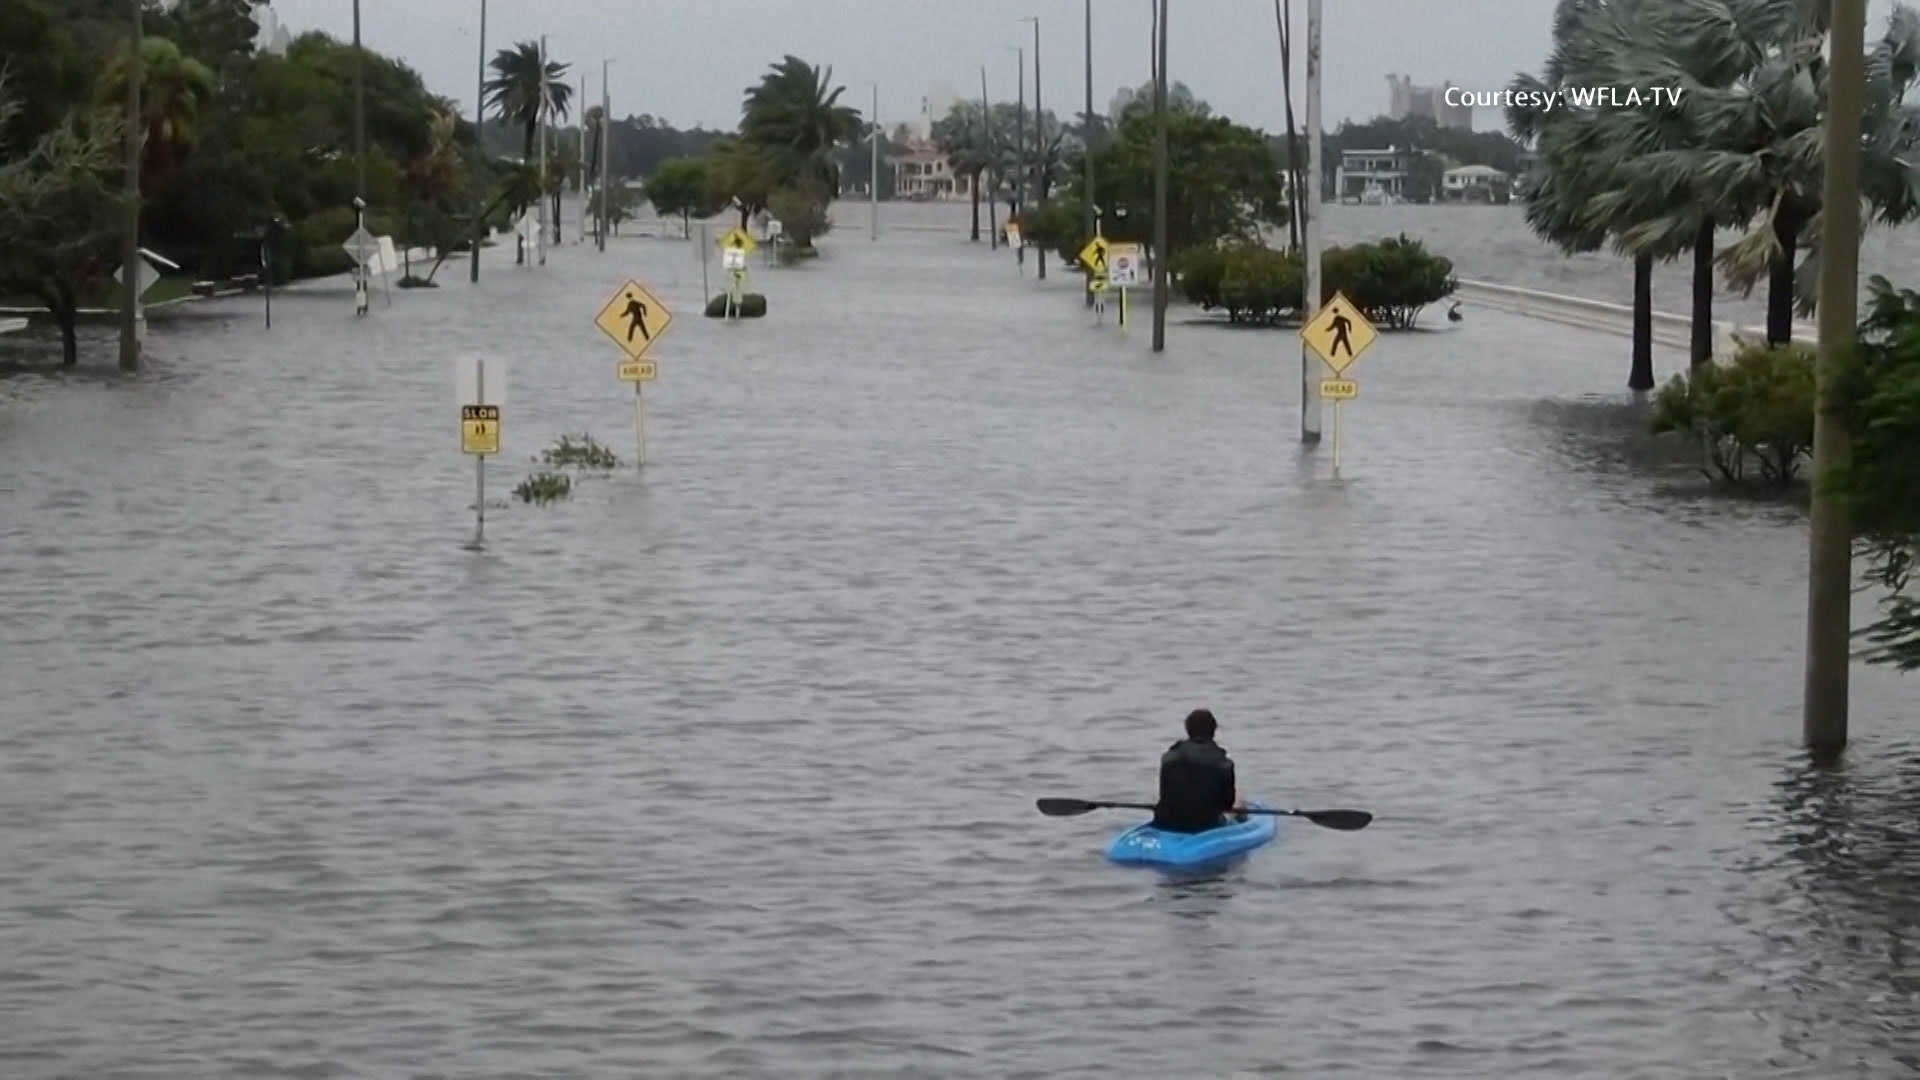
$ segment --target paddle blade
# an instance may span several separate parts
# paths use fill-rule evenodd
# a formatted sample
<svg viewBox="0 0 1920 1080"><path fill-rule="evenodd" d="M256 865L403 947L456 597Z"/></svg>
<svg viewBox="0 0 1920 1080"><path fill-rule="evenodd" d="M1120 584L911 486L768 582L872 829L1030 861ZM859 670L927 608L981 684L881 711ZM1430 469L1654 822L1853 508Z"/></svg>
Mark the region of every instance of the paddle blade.
<svg viewBox="0 0 1920 1080"><path fill-rule="evenodd" d="M1077 816L1086 814L1100 808L1096 804L1083 800L1068 798L1039 798L1037 802L1038 809L1043 815L1055 817Z"/></svg>
<svg viewBox="0 0 1920 1080"><path fill-rule="evenodd" d="M1299 815L1323 827L1343 831L1358 831L1368 826L1373 819L1373 815L1365 811L1345 809L1300 811Z"/></svg>

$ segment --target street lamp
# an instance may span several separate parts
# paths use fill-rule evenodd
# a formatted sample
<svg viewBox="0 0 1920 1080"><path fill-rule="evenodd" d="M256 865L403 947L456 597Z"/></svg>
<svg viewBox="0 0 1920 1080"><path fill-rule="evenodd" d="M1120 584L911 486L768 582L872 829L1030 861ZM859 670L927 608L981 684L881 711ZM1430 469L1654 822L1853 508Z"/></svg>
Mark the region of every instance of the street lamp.
<svg viewBox="0 0 1920 1080"><path fill-rule="evenodd" d="M1033 24L1035 61L1034 65L1035 115L1034 195L1036 202L1035 213L1044 213L1046 200L1046 186L1042 171L1046 168L1046 139L1042 101L1040 51L1040 19L1036 16L1028 16L1019 21ZM1046 277L1046 247L1042 245L1037 248L1037 279L1044 281Z"/></svg>
<svg viewBox="0 0 1920 1080"><path fill-rule="evenodd" d="M878 241L878 201L879 151L881 127L878 115L878 98L877 83L869 82L868 84L872 90L872 108L870 127L871 157L870 192L870 241Z"/></svg>
<svg viewBox="0 0 1920 1080"><path fill-rule="evenodd" d="M484 116L487 55L486 48L487 0L480 0L480 23L478 43L478 64L475 119L475 137L481 151L481 158L485 160ZM484 218L485 198L481 196L476 208L473 234L471 241L470 282L478 284L480 272L480 254L486 226Z"/></svg>
<svg viewBox="0 0 1920 1080"><path fill-rule="evenodd" d="M1013 217L1019 217L1026 208L1026 183L1027 177L1025 127L1025 50L1023 46L1013 46L1008 48L1017 54L1018 93L1016 112L1016 151ZM1017 262L1024 268L1025 235L1022 229L1020 242L1015 245Z"/></svg>

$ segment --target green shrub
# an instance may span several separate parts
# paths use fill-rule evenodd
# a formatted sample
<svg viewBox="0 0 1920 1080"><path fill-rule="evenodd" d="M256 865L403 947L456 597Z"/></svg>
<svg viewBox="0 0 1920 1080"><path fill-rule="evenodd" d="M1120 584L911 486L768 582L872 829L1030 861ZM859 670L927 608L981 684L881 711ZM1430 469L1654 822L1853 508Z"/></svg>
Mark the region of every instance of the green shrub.
<svg viewBox="0 0 1920 1080"><path fill-rule="evenodd" d="M577 441L571 436L564 435L556 442L542 453L540 460L547 465L557 467L575 467L611 470L619 467L619 459L609 448L596 442L589 434L582 434Z"/></svg>
<svg viewBox="0 0 1920 1080"><path fill-rule="evenodd" d="M1846 360L1840 393L1848 409L1853 441L1850 465L1831 477L1846 500L1860 544L1864 577L1884 589L1882 619L1858 632L1867 645L1859 653L1864 660L1905 671L1920 670L1920 599L1907 592L1915 569L1920 567L1920 439L1920 293L1894 289L1884 277L1870 277L1867 315L1860 323L1857 347Z"/></svg>
<svg viewBox="0 0 1920 1080"><path fill-rule="evenodd" d="M782 223L783 233L793 244L801 248L811 248L815 238L826 235L831 229L832 223L827 209L830 196L812 187L802 186L776 190L768 198L767 211Z"/></svg>
<svg viewBox="0 0 1920 1080"><path fill-rule="evenodd" d="M1225 307L1222 289L1228 258L1228 249L1209 246L1191 248L1177 256L1171 268L1184 298L1208 311Z"/></svg>
<svg viewBox="0 0 1920 1080"><path fill-rule="evenodd" d="M563 473L544 471L530 476L521 482L513 491L514 496L526 503L544 505L568 498L571 492L572 484L570 477Z"/></svg>
<svg viewBox="0 0 1920 1080"><path fill-rule="evenodd" d="M1673 379L1656 395L1652 415L1652 433L1681 432L1691 437L1702 451L1703 471L1710 480L1734 485L1755 481L1777 488L1791 486L1811 449L1814 418L1814 370L1812 353L1800 345L1745 347L1729 365L1709 365Z"/></svg>
<svg viewBox="0 0 1920 1080"><path fill-rule="evenodd" d="M1421 242L1402 235L1377 242L1329 249L1323 253L1323 302L1336 291L1342 292L1375 324L1387 329L1412 329L1420 313L1427 306L1452 294L1457 287L1450 259L1428 253Z"/></svg>
<svg viewBox="0 0 1920 1080"><path fill-rule="evenodd" d="M1248 246L1226 250L1220 286L1220 301L1233 322L1275 324L1298 314L1304 293L1303 260L1271 248Z"/></svg>
<svg viewBox="0 0 1920 1080"><path fill-rule="evenodd" d="M742 296L739 308L735 310L734 316L738 318L763 318L767 311L767 300L763 294L747 293ZM725 318L727 314L728 296L724 292L711 298L705 310L706 318Z"/></svg>

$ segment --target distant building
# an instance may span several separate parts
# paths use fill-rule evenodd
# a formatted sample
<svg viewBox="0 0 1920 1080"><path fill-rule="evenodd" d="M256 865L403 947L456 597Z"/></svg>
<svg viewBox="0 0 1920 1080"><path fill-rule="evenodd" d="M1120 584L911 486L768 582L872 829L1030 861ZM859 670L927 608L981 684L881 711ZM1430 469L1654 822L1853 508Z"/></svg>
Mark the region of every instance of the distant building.
<svg viewBox="0 0 1920 1080"><path fill-rule="evenodd" d="M254 41L254 48L260 53L284 57L287 53L293 38L268 3L262 2L254 8L252 13L258 32Z"/></svg>
<svg viewBox="0 0 1920 1080"><path fill-rule="evenodd" d="M920 101L920 113L909 126L914 135L922 139L930 138L933 126L948 115L960 99L956 91L949 85L943 83L932 85Z"/></svg>
<svg viewBox="0 0 1920 1080"><path fill-rule="evenodd" d="M1398 202L1404 200L1413 162L1419 151L1390 147L1383 149L1343 150L1340 164L1337 168L1334 191L1338 201L1368 203Z"/></svg>
<svg viewBox="0 0 1920 1080"><path fill-rule="evenodd" d="M916 201L940 201L971 198L971 177L953 172L948 156L932 143L915 138L906 144L906 153L888 159L893 169L895 198Z"/></svg>
<svg viewBox="0 0 1920 1080"><path fill-rule="evenodd" d="M1446 91L1460 89L1449 81L1438 87L1417 86L1413 83L1410 76L1388 74L1389 100L1388 116L1393 119L1402 120L1412 116L1426 116L1441 127L1473 131L1473 107L1468 104L1450 105L1446 103Z"/></svg>
<svg viewBox="0 0 1920 1080"><path fill-rule="evenodd" d="M1468 165L1446 171L1442 176L1441 197L1443 201L1505 203L1510 200L1512 179L1506 172L1484 165Z"/></svg>

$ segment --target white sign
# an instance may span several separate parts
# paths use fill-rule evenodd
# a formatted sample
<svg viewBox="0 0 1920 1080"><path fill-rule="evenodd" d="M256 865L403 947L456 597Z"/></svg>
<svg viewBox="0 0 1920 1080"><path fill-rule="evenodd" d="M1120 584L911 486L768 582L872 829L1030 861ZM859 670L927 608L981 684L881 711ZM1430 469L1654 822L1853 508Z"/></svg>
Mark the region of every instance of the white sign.
<svg viewBox="0 0 1920 1080"><path fill-rule="evenodd" d="M144 248L137 250L141 262L136 268L136 286L138 294L143 296L157 283L158 275L154 273L154 266L162 267L167 270L178 271L182 268L178 264ZM125 283L125 268L123 264L114 271L113 280L117 283Z"/></svg>
<svg viewBox="0 0 1920 1080"><path fill-rule="evenodd" d="M765 230L766 238L770 240L783 235L783 223L777 219L771 219L767 221Z"/></svg>
<svg viewBox="0 0 1920 1080"><path fill-rule="evenodd" d="M505 359L469 356L455 360L457 406L482 405L504 406L506 402L507 380L507 364Z"/></svg>
<svg viewBox="0 0 1920 1080"><path fill-rule="evenodd" d="M355 233L342 243L342 249L359 259L364 253L370 256L378 250L378 240L362 226L357 229Z"/></svg>
<svg viewBox="0 0 1920 1080"><path fill-rule="evenodd" d="M747 257L745 252L737 248L728 248L723 250L723 268L730 270L745 270L747 265Z"/></svg>
<svg viewBox="0 0 1920 1080"><path fill-rule="evenodd" d="M1138 284L1139 256L1133 253L1114 250L1109 253L1108 259L1110 283L1116 286L1132 286Z"/></svg>

